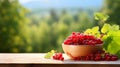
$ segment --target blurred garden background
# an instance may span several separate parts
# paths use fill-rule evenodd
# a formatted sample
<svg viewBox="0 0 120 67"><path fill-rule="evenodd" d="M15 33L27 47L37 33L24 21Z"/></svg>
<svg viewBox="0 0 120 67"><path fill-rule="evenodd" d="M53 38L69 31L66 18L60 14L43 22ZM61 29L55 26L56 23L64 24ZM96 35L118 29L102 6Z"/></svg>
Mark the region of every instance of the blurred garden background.
<svg viewBox="0 0 120 67"><path fill-rule="evenodd" d="M38 53L47 52L53 49L58 51L62 51L62 49L61 45L66 37L71 34L72 31L78 32L82 32L89 28L91 28L95 26L100 26L100 27L104 24L99 22L94 19L94 13L99 12L109 15L109 20L108 18L107 23L111 24L111 25L115 24L120 25L120 0L0 0L0 53L13 53L11 52L18 53L24 53L28 52L33 53Z"/></svg>

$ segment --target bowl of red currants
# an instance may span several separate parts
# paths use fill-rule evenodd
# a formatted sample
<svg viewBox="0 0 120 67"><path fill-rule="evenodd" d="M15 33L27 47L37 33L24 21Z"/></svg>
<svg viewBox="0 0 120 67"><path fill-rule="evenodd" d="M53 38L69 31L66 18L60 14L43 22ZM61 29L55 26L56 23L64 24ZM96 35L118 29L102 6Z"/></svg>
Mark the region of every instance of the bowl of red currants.
<svg viewBox="0 0 120 67"><path fill-rule="evenodd" d="M89 34L85 34L77 32L72 32L72 34L65 39L64 42L63 44L62 42L62 46L63 50L65 53L66 54L72 59L77 58L75 57L89 56L87 55L92 54L98 51L102 50L102 46L103 42L101 39Z"/></svg>

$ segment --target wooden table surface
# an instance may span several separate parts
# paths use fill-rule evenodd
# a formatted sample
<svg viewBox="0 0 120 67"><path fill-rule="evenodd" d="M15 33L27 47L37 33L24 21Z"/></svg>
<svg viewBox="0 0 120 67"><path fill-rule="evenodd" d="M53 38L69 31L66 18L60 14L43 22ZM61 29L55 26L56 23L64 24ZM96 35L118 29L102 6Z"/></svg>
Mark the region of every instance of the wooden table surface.
<svg viewBox="0 0 120 67"><path fill-rule="evenodd" d="M36 64L120 64L120 60L116 61L78 61L70 60L69 57L64 54L62 55L66 58L64 59L66 60L62 61L50 59L45 59L44 57L45 53L0 53L0 64L31 64L29 63Z"/></svg>

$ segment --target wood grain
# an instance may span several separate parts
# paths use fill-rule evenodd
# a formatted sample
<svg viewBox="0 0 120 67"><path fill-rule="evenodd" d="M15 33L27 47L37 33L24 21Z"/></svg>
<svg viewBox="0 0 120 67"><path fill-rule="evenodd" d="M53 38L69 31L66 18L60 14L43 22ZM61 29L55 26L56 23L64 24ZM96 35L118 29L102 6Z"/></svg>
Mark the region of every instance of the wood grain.
<svg viewBox="0 0 120 67"><path fill-rule="evenodd" d="M69 59L69 57L64 54L63 56L65 57L65 61L62 61L50 59L45 59L44 57L45 53L1 53L0 56L0 64L99 64L97 65L101 64L99 65L103 64L102 65L106 64L119 65L120 64L120 60L116 61L74 61Z"/></svg>

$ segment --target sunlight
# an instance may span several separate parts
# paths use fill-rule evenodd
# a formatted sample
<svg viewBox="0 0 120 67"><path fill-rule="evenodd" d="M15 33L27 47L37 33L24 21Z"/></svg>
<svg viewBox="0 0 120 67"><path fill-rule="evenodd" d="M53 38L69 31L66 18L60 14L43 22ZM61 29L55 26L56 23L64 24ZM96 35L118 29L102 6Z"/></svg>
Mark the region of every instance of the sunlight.
<svg viewBox="0 0 120 67"><path fill-rule="evenodd" d="M19 2L23 4L23 3L27 3L33 0L19 0Z"/></svg>
<svg viewBox="0 0 120 67"><path fill-rule="evenodd" d="M33 1L36 1L44 3L48 3L50 1L48 0L19 0L19 2L23 4L26 3Z"/></svg>

